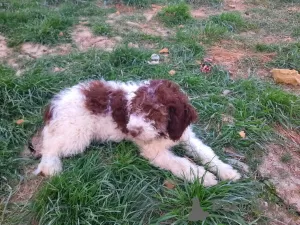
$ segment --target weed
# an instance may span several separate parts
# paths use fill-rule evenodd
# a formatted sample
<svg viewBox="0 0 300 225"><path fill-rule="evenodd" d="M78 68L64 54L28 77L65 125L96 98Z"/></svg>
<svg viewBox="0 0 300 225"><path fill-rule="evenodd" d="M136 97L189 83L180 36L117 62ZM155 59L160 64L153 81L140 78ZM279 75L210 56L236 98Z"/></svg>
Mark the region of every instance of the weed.
<svg viewBox="0 0 300 225"><path fill-rule="evenodd" d="M158 19L168 26L172 26L186 23L186 22L191 20L192 18L190 11L190 9L188 5L182 2L182 3L171 5L168 6L162 9L162 11L158 13Z"/></svg>
<svg viewBox="0 0 300 225"><path fill-rule="evenodd" d="M281 162L286 163L290 162L292 159L292 155L289 153L284 153L281 157L281 159L280 157Z"/></svg>
<svg viewBox="0 0 300 225"><path fill-rule="evenodd" d="M124 3L130 5L138 7L146 7L150 5L152 1L150 0L123 0Z"/></svg>
<svg viewBox="0 0 300 225"><path fill-rule="evenodd" d="M214 22L214 23L226 28L229 31L239 31L246 28L247 26L247 24L239 12L226 12L219 15L213 16L210 17L210 21Z"/></svg>
<svg viewBox="0 0 300 225"><path fill-rule="evenodd" d="M276 52L277 54L273 61L272 61L267 64L271 67L282 68L300 70L300 44L298 43L293 43L295 44L279 45L269 45L261 44L256 46L257 49L261 51Z"/></svg>
<svg viewBox="0 0 300 225"><path fill-rule="evenodd" d="M212 6L217 6L222 5L220 4L224 1L222 0L186 0L187 3L199 6L207 5Z"/></svg>
<svg viewBox="0 0 300 225"><path fill-rule="evenodd" d="M112 30L111 26L102 22L103 23L93 23L92 28L94 34L97 35L111 36L112 34Z"/></svg>

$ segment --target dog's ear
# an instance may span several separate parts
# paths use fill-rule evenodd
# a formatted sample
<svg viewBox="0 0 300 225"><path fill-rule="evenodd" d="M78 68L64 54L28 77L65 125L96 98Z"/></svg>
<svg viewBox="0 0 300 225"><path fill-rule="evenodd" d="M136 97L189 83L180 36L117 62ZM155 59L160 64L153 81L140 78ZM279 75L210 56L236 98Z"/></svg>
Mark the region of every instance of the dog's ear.
<svg viewBox="0 0 300 225"><path fill-rule="evenodd" d="M197 113L196 111L190 104L186 103L181 103L177 104L173 104L168 106L169 119L167 129L170 139L175 140L173 141L179 140L185 130L191 123L196 121L197 119Z"/></svg>

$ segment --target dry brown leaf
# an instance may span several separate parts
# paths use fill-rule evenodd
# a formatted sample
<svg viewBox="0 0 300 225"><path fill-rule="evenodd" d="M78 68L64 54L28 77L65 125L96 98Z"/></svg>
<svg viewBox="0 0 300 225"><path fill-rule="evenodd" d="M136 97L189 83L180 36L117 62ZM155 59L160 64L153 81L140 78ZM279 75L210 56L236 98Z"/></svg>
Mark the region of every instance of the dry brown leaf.
<svg viewBox="0 0 300 225"><path fill-rule="evenodd" d="M24 124L24 119L20 119L15 122L19 125L21 125L23 122Z"/></svg>
<svg viewBox="0 0 300 225"><path fill-rule="evenodd" d="M176 185L175 184L172 180L167 179L167 180L164 181L163 185L168 189L174 189Z"/></svg>
<svg viewBox="0 0 300 225"><path fill-rule="evenodd" d="M164 48L160 50L159 53L162 54L168 54L169 52L168 48Z"/></svg>
<svg viewBox="0 0 300 225"><path fill-rule="evenodd" d="M245 131L240 131L239 134L243 139L244 137L245 139L246 135Z"/></svg>
<svg viewBox="0 0 300 225"><path fill-rule="evenodd" d="M175 75L176 71L174 70L170 70L169 73L171 76Z"/></svg>

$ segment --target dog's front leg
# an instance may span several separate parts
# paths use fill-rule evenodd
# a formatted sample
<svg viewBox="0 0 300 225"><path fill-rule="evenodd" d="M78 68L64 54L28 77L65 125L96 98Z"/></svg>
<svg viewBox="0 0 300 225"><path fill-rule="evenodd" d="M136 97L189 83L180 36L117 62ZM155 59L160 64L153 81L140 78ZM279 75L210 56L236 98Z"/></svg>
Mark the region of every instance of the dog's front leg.
<svg viewBox="0 0 300 225"><path fill-rule="evenodd" d="M198 166L185 158L176 156L172 152L168 150L170 146L167 142L161 141L163 142L154 142L151 144L143 144L139 145L141 149L141 155L146 158L149 159L150 163L160 168L171 171L175 176L185 179L189 181L193 181L197 179L201 180L203 176L203 184L206 186L211 186L217 184L216 176L206 170L202 166Z"/></svg>
<svg viewBox="0 0 300 225"><path fill-rule="evenodd" d="M195 158L199 158L202 162L203 164L207 164L209 166L209 170L218 174L219 177L223 180L236 180L240 178L241 177L239 173L229 165L221 161L216 155L210 147L203 144L201 140L197 138L195 134L192 130L190 126L182 136L181 141L183 141L187 150L187 153Z"/></svg>

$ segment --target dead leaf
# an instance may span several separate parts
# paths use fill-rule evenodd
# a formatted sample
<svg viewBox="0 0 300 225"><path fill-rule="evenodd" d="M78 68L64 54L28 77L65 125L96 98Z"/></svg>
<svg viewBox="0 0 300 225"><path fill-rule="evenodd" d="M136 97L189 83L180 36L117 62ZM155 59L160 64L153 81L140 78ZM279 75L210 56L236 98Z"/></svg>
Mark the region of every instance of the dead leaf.
<svg viewBox="0 0 300 225"><path fill-rule="evenodd" d="M159 53L162 54L168 54L169 52L168 48L164 48L160 50Z"/></svg>
<svg viewBox="0 0 300 225"><path fill-rule="evenodd" d="M16 121L16 124L20 125L24 123L24 119L20 119Z"/></svg>
<svg viewBox="0 0 300 225"><path fill-rule="evenodd" d="M211 72L211 66L209 65L203 64L202 66L201 64L200 71L203 73L207 73Z"/></svg>
<svg viewBox="0 0 300 225"><path fill-rule="evenodd" d="M60 31L59 36L64 36L64 34L65 33L61 32Z"/></svg>
<svg viewBox="0 0 300 225"><path fill-rule="evenodd" d="M234 123L234 118L232 116L224 114L221 115L222 121L222 122L232 124Z"/></svg>
<svg viewBox="0 0 300 225"><path fill-rule="evenodd" d="M55 67L53 70L53 72L60 72L66 70L63 68Z"/></svg>
<svg viewBox="0 0 300 225"><path fill-rule="evenodd" d="M163 186L167 188L168 189L174 189L176 185L175 185L174 181L168 179L164 181Z"/></svg>
<svg viewBox="0 0 300 225"><path fill-rule="evenodd" d="M300 75L297 70L281 69L272 69L271 72L274 79L276 83L282 83L294 85L300 85Z"/></svg>
<svg viewBox="0 0 300 225"><path fill-rule="evenodd" d="M184 25L179 25L178 28L184 28Z"/></svg>
<svg viewBox="0 0 300 225"><path fill-rule="evenodd" d="M171 76L175 75L176 71L174 70L170 70L169 73Z"/></svg>
<svg viewBox="0 0 300 225"><path fill-rule="evenodd" d="M240 131L239 134L243 139L244 137L245 139L246 135L245 131Z"/></svg>
<svg viewBox="0 0 300 225"><path fill-rule="evenodd" d="M225 148L224 151L224 153L228 155L230 157L237 159L241 161L244 161L245 160L245 156L243 154L235 152L232 148Z"/></svg>

